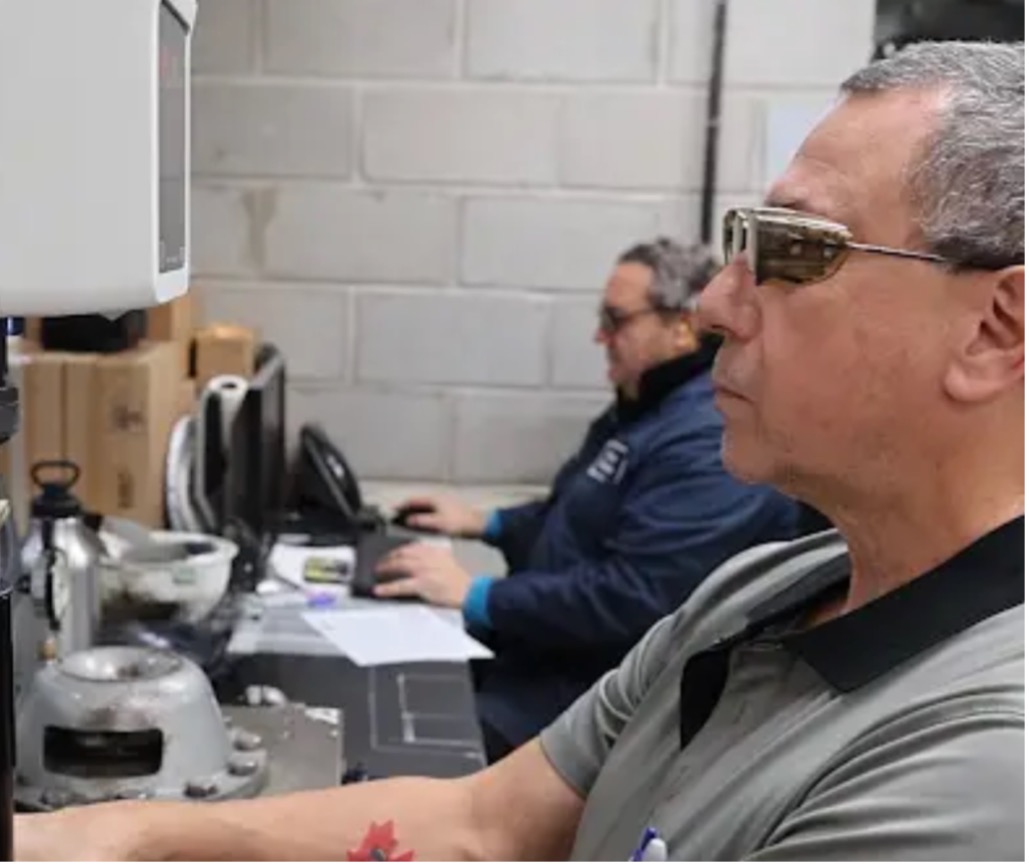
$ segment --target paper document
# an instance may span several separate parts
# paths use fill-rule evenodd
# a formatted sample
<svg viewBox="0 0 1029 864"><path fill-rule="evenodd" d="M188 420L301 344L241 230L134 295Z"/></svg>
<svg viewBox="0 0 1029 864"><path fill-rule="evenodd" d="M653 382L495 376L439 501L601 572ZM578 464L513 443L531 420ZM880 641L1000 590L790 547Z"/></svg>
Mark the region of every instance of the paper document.
<svg viewBox="0 0 1029 864"><path fill-rule="evenodd" d="M449 623L427 607L408 604L392 604L379 608L358 608L305 612L301 617L358 666L373 666L397 663L444 661L460 662L493 657L492 652L467 634L460 625Z"/></svg>

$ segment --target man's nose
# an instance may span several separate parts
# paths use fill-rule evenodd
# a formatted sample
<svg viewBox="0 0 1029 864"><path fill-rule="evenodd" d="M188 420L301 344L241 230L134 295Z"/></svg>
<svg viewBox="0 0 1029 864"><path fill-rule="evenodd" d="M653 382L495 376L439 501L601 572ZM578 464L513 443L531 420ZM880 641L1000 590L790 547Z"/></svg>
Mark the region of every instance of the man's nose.
<svg viewBox="0 0 1029 864"><path fill-rule="evenodd" d="M611 341L611 334L598 322L594 330L593 339L594 343L605 346Z"/></svg>
<svg viewBox="0 0 1029 864"><path fill-rule="evenodd" d="M704 289L699 299L697 314L698 325L702 331L711 332L741 340L752 338L755 334L758 326L758 311L754 301L753 279L742 253L720 270Z"/></svg>

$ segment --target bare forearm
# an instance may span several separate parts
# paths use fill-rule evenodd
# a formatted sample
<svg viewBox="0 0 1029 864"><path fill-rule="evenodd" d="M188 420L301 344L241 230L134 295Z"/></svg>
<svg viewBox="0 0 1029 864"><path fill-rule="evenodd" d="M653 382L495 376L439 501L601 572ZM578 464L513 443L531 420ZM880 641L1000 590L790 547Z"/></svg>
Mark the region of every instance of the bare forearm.
<svg viewBox="0 0 1029 864"><path fill-rule="evenodd" d="M466 783L418 778L402 778L273 798L210 804L167 804L124 816L137 819L137 847L131 857L154 860L346 860L350 852L368 860L384 860L410 852L418 860L472 860L481 856ZM379 859L358 852L366 841L379 849ZM394 849L386 848L389 834L396 842Z"/></svg>
<svg viewBox="0 0 1029 864"><path fill-rule="evenodd" d="M270 798L212 804L158 803L122 803L70 808L50 814L19 815L15 827L16 855L19 860L374 860L401 859L409 853L414 860L555 860L568 856L584 803L553 769L535 740L493 767L459 780L400 778Z"/></svg>

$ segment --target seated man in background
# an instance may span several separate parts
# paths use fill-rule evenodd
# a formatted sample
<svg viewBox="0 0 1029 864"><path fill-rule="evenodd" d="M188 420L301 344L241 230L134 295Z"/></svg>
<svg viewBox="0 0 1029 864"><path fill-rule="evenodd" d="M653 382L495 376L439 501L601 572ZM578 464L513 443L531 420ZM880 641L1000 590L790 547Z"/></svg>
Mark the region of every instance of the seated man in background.
<svg viewBox="0 0 1029 864"><path fill-rule="evenodd" d="M486 515L449 498L420 498L402 504L416 511L405 524L492 543L503 553L510 571L507 579L471 575L462 568L449 550L427 545L403 546L380 564L382 570L407 573L407 578L379 586L381 596L417 595L430 602L463 609L467 627L494 650L496 657L477 670L477 702L488 758L493 761L534 736L621 659L654 623L678 607L719 563L753 544L792 537L798 520L796 503L768 487L745 485L726 473L719 452L723 425L714 405L710 368L718 344L698 334L694 312L698 296L718 267L710 251L698 245L687 249L665 238L633 247L621 255L606 285L595 340L606 349L609 378L617 393L614 403L591 425L580 448L560 469L548 498Z"/></svg>

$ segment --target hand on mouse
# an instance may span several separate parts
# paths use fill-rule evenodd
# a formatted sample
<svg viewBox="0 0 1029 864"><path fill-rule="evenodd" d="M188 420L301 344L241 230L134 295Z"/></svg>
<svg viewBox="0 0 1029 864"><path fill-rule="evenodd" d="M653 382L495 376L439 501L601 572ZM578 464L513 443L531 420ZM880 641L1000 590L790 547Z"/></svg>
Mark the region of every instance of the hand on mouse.
<svg viewBox="0 0 1029 864"><path fill-rule="evenodd" d="M403 524L407 527L434 531L454 536L475 539L481 538L486 526L486 514L450 496L436 495L413 497L402 503L397 509L398 515L403 515Z"/></svg>
<svg viewBox="0 0 1029 864"><path fill-rule="evenodd" d="M428 543L410 543L395 550L381 560L376 568L379 573L405 573L404 577L394 581L377 584L374 590L376 596L382 598L417 597L439 606L461 608L473 579L457 561L451 549Z"/></svg>

